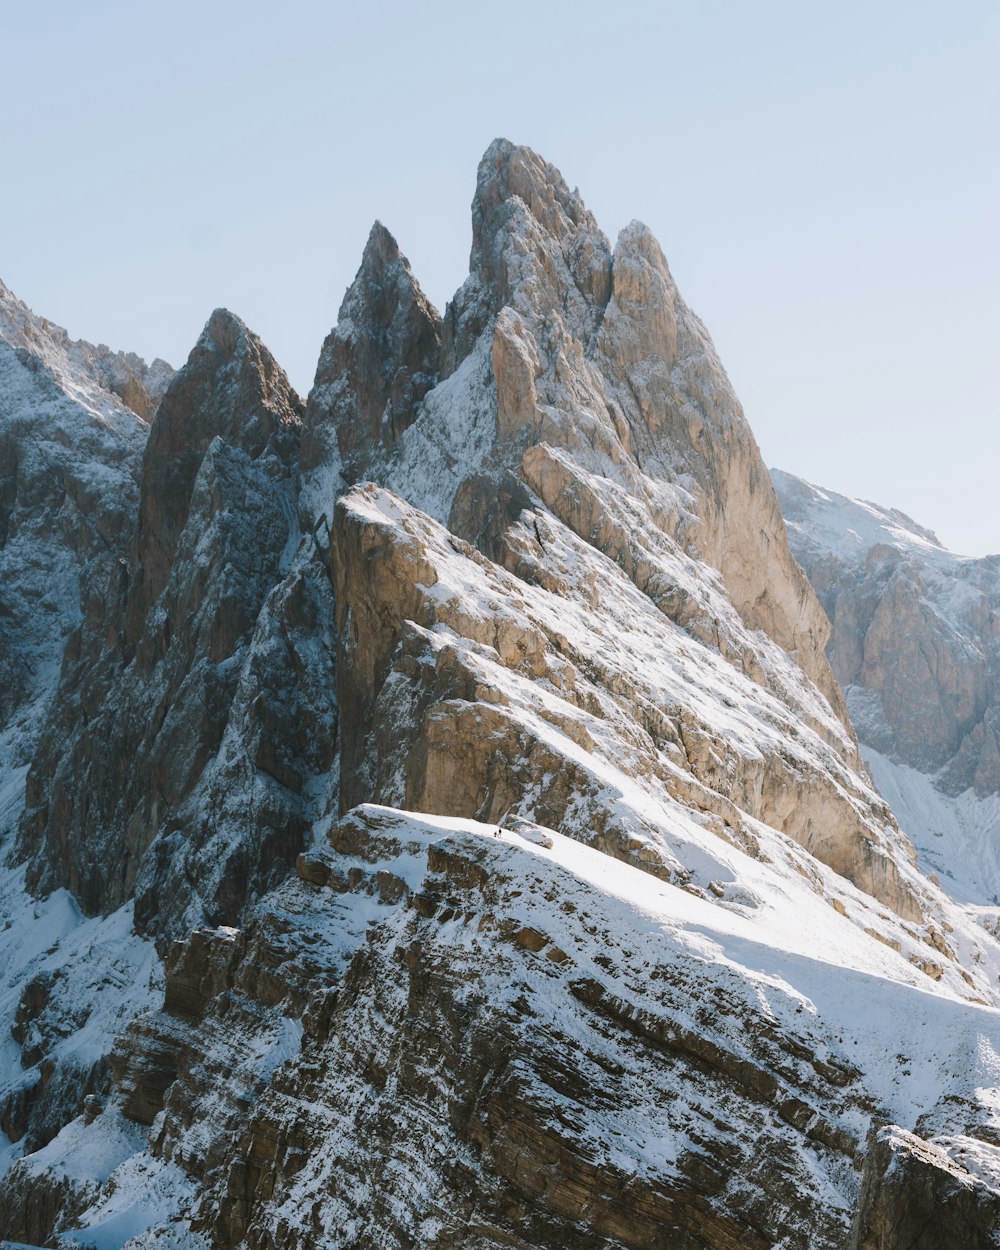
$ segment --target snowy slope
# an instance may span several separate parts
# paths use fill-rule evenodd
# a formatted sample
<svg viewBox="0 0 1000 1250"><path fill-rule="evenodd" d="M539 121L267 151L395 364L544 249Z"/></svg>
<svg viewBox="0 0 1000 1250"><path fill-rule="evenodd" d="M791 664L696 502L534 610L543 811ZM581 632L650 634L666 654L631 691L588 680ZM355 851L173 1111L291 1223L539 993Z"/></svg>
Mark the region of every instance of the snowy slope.
<svg viewBox="0 0 1000 1250"><path fill-rule="evenodd" d="M304 417L272 357L232 314L218 311L158 412L138 499L131 458L122 453L121 517L103 535L102 576L119 570L117 609L85 601L21 825L37 866L88 877L88 921L61 890L35 904L11 877L9 912L21 942L4 1002L15 1023L5 1080L99 1056L93 1038L118 1031L97 1098L61 1098L36 1140L17 1140L0 1198L11 1237L106 1249L463 1250L653 1250L668 1234L680 1250L841 1250L873 1165L870 1131L897 1124L943 1158L984 1211L999 1201L1000 908L962 906L920 872L904 833L866 775L843 697L824 654L829 622L790 551L773 486L706 330L684 303L651 232L632 222L612 248L574 190L536 154L498 139L478 169L470 276L439 320L388 233L377 226L324 354ZM868 509L843 539L839 502L820 531L831 578L864 548L863 608L839 618L844 640L873 607L857 673L873 673L901 631L877 622L880 603L916 603L914 620L957 642L923 684L930 695L967 670L975 641L946 627L964 616L946 552L902 516ZM54 337L44 383L60 405L79 386L100 435L134 446L88 355ZM892 749L907 746L899 680L879 687ZM162 1003L151 949L129 932L134 913L166 942ZM969 730L962 766L985 778L990 737ZM26 756L8 775L8 823L19 816ZM946 748L955 727L945 717L928 746ZM91 425L80 422L66 438L75 457ZM952 721L965 715L960 675Z"/></svg>
<svg viewBox="0 0 1000 1250"><path fill-rule="evenodd" d="M142 1039L174 1037L193 1058L152 1128L153 1149L128 1155L107 1180L107 1166L124 1130L111 1107L86 1137L72 1124L29 1166L86 1174L80 1142L93 1160L90 1179L104 1188L65 1241L115 1250L146 1225L131 1247L208 1246L242 1239L300 1247L321 1227L323 1245L395 1246L406 1229L428 1243L477 1227L482 1247L551 1243L517 1204L538 1171L547 1187L535 1203L573 1244L573 1202L558 1195L565 1175L591 1202L612 1185L627 1186L621 1197L603 1196L609 1230L619 1202L630 1204L627 1229L638 1236L646 1211L662 1221L658 1191L711 1195L697 1225L719 1245L739 1228L746 1194L761 1186L770 1200L740 1245L839 1245L857 1200L857 1161L873 1122L915 1125L996 1189L1000 1013L927 982L908 962L830 908L820 908L804 879L746 858L739 865L744 900L701 898L528 821L495 836L495 827L368 806L353 813L242 935L219 935L234 951L226 980L196 1021L175 1011L135 1033L126 1091L142 1080ZM267 1072L276 1058L280 1068L244 1115L236 1113L224 1082L207 1103L199 1092L208 1074ZM274 1139L282 1142L266 1192L234 1206L233 1168ZM256 946L281 951L285 996L265 993L251 975ZM303 1034L291 1027L304 960L312 988ZM458 1098L482 1106L474 1133L441 1109ZM482 1077L460 1077L455 1050L472 1052ZM207 1191L193 1192L190 1179L211 1158ZM692 1231L690 1210L673 1212L683 1244ZM723 1157L729 1161L721 1182L706 1175ZM428 1054L425 1027L441 1031ZM193 974L174 963L174 981ZM290 938L280 922L297 918Z"/></svg>
<svg viewBox="0 0 1000 1250"><path fill-rule="evenodd" d="M135 353L116 352L104 345L95 346L83 340L72 340L64 329L35 314L0 281L0 339L40 360L55 378L63 393L95 415L101 415L110 425L120 421L122 407L138 415L148 424L174 372L167 362L159 358L148 364Z"/></svg>

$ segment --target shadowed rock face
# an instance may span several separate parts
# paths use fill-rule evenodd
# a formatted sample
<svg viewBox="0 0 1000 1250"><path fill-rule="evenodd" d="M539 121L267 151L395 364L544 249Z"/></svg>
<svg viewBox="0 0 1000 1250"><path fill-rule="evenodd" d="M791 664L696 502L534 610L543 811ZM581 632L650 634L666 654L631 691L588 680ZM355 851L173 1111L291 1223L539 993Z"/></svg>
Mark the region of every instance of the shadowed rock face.
<svg viewBox="0 0 1000 1250"><path fill-rule="evenodd" d="M301 458L302 473L308 474L331 453L339 455L345 480L350 483L379 475L402 433L414 420L420 400L437 382L441 318L423 294L394 238L379 221L374 223L358 272L341 305L338 323L324 342L307 408ZM329 446L330 435L336 435L336 448Z"/></svg>
<svg viewBox="0 0 1000 1250"><path fill-rule="evenodd" d="M940 1143L926 1141L893 1125L874 1133L868 1145L860 1206L848 1245L851 1250L994 1250L1000 1223L1000 1153L995 1146L965 1138L952 1138Z"/></svg>
<svg viewBox="0 0 1000 1250"><path fill-rule="evenodd" d="M147 369L141 359L70 340L64 331L33 314L0 283L0 744L7 763L19 768L28 762L35 747L65 644L83 615L99 610L100 591L116 561L127 553L135 511L140 460L148 429L141 418L149 406L133 396L134 410L118 400L107 378ZM147 379L155 394L172 372L162 360Z"/></svg>
<svg viewBox="0 0 1000 1250"><path fill-rule="evenodd" d="M131 559L117 568L102 616L83 629L66 662L50 721L29 775L21 844L31 857L30 881L37 890L67 884L88 912L112 911L139 889L137 920L142 928L165 938L195 907L220 920L234 920L247 896L282 878L301 844L306 823L303 790L308 775L328 769L335 742L329 586L323 567L306 558L294 569L296 462L303 407L265 347L231 313L217 311L160 405L143 459L138 521ZM311 725L296 695L316 714ZM301 662L298 647L309 649L309 663Z"/></svg>
<svg viewBox="0 0 1000 1250"><path fill-rule="evenodd" d="M137 640L149 610L166 585L180 538L186 525L196 480L208 448L216 437L244 454L251 462L270 456L288 467L295 460L303 406L266 347L226 310L215 310L183 370L173 379L151 428L144 457L137 534L132 564L127 639L131 646Z"/></svg>

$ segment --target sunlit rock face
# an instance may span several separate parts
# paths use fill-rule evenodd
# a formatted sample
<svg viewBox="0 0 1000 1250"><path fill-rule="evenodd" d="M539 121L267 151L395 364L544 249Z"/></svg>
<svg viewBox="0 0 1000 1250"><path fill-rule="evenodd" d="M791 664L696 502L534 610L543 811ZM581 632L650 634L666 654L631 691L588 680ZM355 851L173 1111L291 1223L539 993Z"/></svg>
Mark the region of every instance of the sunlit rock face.
<svg viewBox="0 0 1000 1250"><path fill-rule="evenodd" d="M853 725L825 655L830 622L791 553L773 487L707 333L680 298L658 243L636 222L611 247L576 191L532 151L498 139L479 164L469 277L439 317L393 238L376 222L303 405L264 346L232 313L217 311L136 441L98 591L38 694L40 728L3 793L18 842L1 898L20 937L0 981L0 1004L14 1031L0 1082L2 1235L40 1244L70 1229L78 1242L142 1250L446 1248L644 1250L660 1246L834 1250L893 1217L877 1203L885 1125L914 1137L913 1185L951 1201L951 1174L990 1166L1000 1128L990 1090L997 1051L998 915L960 908L918 871L910 845L862 767Z"/></svg>

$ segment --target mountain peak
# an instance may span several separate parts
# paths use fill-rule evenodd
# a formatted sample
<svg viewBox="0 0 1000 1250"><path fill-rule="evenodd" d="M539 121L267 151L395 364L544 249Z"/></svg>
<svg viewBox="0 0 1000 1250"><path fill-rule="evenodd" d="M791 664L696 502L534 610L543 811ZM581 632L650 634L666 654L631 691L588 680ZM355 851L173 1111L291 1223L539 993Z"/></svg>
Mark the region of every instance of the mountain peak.
<svg viewBox="0 0 1000 1250"><path fill-rule="evenodd" d="M362 269L368 264L377 264L387 266L401 260L409 271L409 263L401 253L397 240L380 219L376 219L372 226L363 252Z"/></svg>
<svg viewBox="0 0 1000 1250"><path fill-rule="evenodd" d="M577 190L571 190L559 170L528 147L499 138L490 145L479 164L472 206L472 242L469 277L445 312L443 372L447 377L469 355L478 337L506 305L521 311L558 311L574 334L586 341L594 331L611 293L611 247Z"/></svg>
<svg viewBox="0 0 1000 1250"><path fill-rule="evenodd" d="M129 637L134 642L148 611L166 583L176 546L186 521L192 490L205 453L215 438L223 439L254 461L268 455L290 464L297 450L303 405L269 350L239 317L223 307L213 312L184 366L173 378L156 413L144 452L135 561L138 570L131 594Z"/></svg>
<svg viewBox="0 0 1000 1250"><path fill-rule="evenodd" d="M324 343L309 401L300 464L306 474L326 460L339 460L346 479L351 482L373 475L413 420L420 400L437 381L442 319L421 288L395 238L379 219L371 227L359 269L340 306L338 322Z"/></svg>
<svg viewBox="0 0 1000 1250"><path fill-rule="evenodd" d="M148 424L174 373L171 366L158 357L149 364L133 352L115 352L104 344L95 345L85 340L73 340L65 329L36 314L0 280L0 338L15 348L27 350L47 367L62 389L84 403L95 413L112 420L135 414Z"/></svg>
<svg viewBox="0 0 1000 1250"><path fill-rule="evenodd" d="M251 333L242 319L223 306L214 310L209 318L199 339L199 345L215 348L230 356L235 355L242 342L245 348L248 344L248 337Z"/></svg>

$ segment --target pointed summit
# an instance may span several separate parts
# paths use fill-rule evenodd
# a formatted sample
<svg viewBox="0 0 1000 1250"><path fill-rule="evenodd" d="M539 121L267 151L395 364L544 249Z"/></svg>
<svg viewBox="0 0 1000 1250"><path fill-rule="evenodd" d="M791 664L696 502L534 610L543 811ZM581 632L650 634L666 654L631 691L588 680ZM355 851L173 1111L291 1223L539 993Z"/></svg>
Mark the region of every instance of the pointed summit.
<svg viewBox="0 0 1000 1250"><path fill-rule="evenodd" d="M488 148L478 165L476 190L473 202L473 258L477 245L482 245L484 233L496 227L493 214L518 200L545 231L559 239L581 230L593 234L602 234L595 218L586 208L577 189L571 191L559 170L528 147L498 137Z"/></svg>
<svg viewBox="0 0 1000 1250"><path fill-rule="evenodd" d="M160 404L150 430L143 461L136 558L136 576L129 607L129 638L135 639L148 610L166 583L176 544L186 522L192 489L207 448L217 436L255 460L270 451L286 463L295 455L304 406L268 349L240 318L222 307L212 314L183 368L175 375Z"/></svg>
<svg viewBox="0 0 1000 1250"><path fill-rule="evenodd" d="M400 260L409 269L408 262L401 252L395 238L380 219L376 219L372 226L364 249L361 268L380 268L385 269Z"/></svg>
<svg viewBox="0 0 1000 1250"><path fill-rule="evenodd" d="M413 422L420 401L437 380L442 319L419 286L393 235L377 219L369 234L358 273L342 301L338 323L324 343L308 405L301 466L306 473L331 457L339 457L348 483L373 475L385 462L403 431Z"/></svg>
<svg viewBox="0 0 1000 1250"><path fill-rule="evenodd" d="M472 245L469 277L447 309L445 323L445 373L450 375L471 351L479 335L506 305L520 312L558 310L572 333L586 342L594 332L611 292L611 249L608 241L576 190L571 191L558 169L529 149L501 138L492 143L480 161L472 207Z"/></svg>

